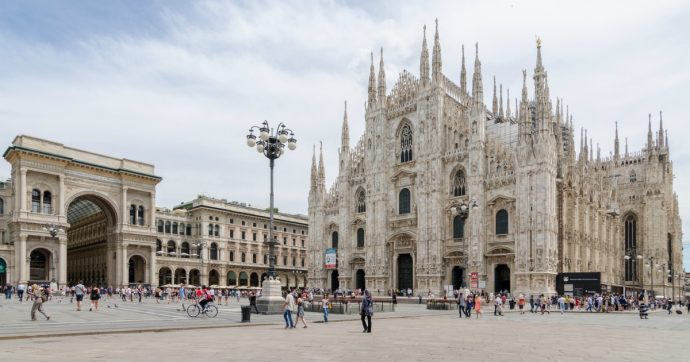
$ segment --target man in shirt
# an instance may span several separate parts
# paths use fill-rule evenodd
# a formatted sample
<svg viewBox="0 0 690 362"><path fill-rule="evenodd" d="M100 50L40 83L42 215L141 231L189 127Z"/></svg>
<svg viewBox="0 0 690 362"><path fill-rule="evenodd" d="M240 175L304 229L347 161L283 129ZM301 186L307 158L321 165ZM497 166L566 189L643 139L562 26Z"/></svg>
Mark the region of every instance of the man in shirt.
<svg viewBox="0 0 690 362"><path fill-rule="evenodd" d="M494 307L495 305L494 314L496 316L502 316L502 299L500 295L497 295L495 299L494 300Z"/></svg>
<svg viewBox="0 0 690 362"><path fill-rule="evenodd" d="M26 289L26 284L22 283L19 283L17 286L17 295L20 303L21 302L23 301L23 296Z"/></svg>
<svg viewBox="0 0 690 362"><path fill-rule="evenodd" d="M78 284L75 287L75 295L77 303L77 311L81 311L81 304L83 300L84 295L86 291L86 289L84 285L83 286L83 281L80 280Z"/></svg>
<svg viewBox="0 0 690 362"><path fill-rule="evenodd" d="M294 325L292 318L292 311L294 310L295 306L295 301L294 297L291 292L288 292L286 296L285 301L283 306L284 310L284 316L285 322L286 324L285 329L292 328L290 329L295 328Z"/></svg>

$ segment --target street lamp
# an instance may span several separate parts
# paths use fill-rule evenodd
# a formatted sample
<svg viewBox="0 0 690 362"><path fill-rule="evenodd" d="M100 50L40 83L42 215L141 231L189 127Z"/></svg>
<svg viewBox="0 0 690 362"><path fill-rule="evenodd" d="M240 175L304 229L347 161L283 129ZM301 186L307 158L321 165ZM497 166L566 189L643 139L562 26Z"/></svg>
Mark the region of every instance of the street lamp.
<svg viewBox="0 0 690 362"><path fill-rule="evenodd" d="M270 162L270 198L269 221L269 236L268 240L269 250L269 262L268 277L262 284L262 297L257 300L257 305L263 313L279 313L282 305L282 296L280 282L276 280L275 259L275 248L276 242L273 235L274 225L274 161L284 154L284 149L286 145L289 150L295 150L297 141L292 130L287 128L285 124L279 123L275 131L270 127L267 121L263 121L261 126L254 126L250 128L249 133L246 137L248 147L256 147L257 152L263 154ZM254 129L258 129L259 135L259 140L253 133Z"/></svg>
<svg viewBox="0 0 690 362"><path fill-rule="evenodd" d="M203 268L203 252L202 254L203 248L204 248L208 245L206 241L197 241L199 242L192 243L191 246L196 249L198 253L194 253L194 251L191 255L192 257L196 257L198 256L200 261L199 280L199 284L203 284L201 283ZM191 279L187 281L191 284Z"/></svg>
<svg viewBox="0 0 690 362"><path fill-rule="evenodd" d="M43 230L48 232L53 239L57 239L57 235L60 233L64 233L65 231L63 228L58 225L52 224L47 224L43 226ZM53 276L54 279L55 276L55 262L54 258L51 257L51 272ZM60 262L64 263L67 261L65 260L60 260ZM66 277L65 280L66 282Z"/></svg>

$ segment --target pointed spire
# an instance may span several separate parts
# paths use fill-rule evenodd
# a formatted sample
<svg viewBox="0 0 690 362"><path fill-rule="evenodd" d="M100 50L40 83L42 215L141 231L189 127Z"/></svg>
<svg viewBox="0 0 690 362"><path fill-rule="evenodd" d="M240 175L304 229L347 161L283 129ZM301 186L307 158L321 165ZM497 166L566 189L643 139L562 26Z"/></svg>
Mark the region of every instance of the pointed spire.
<svg viewBox="0 0 690 362"><path fill-rule="evenodd" d="M460 82L461 92L463 95L467 94L466 79L466 72L465 59L464 44L460 47L462 48L461 65Z"/></svg>
<svg viewBox="0 0 690 362"><path fill-rule="evenodd" d="M620 158L620 152L618 128L618 123L616 120L615 125L615 130L614 149L614 159L617 160Z"/></svg>
<svg viewBox="0 0 690 362"><path fill-rule="evenodd" d="M625 157L628 157L628 140L626 136L625 141Z"/></svg>
<svg viewBox="0 0 690 362"><path fill-rule="evenodd" d="M349 141L350 139L349 134L349 130L347 110L347 102L345 99L344 106L344 111L342 128L341 141L341 152L348 152L349 154Z"/></svg>
<svg viewBox="0 0 690 362"><path fill-rule="evenodd" d="M652 131L651 122L651 113L647 115L649 119L648 122L648 126L647 145L647 151L650 152L651 152L654 146L653 141Z"/></svg>
<svg viewBox="0 0 690 362"><path fill-rule="evenodd" d="M663 148L664 146L664 132L663 123L662 112L660 109L659 114L659 124L658 141L659 148Z"/></svg>
<svg viewBox="0 0 690 362"><path fill-rule="evenodd" d="M596 160L597 162L601 162L601 149L599 143L597 143L597 156Z"/></svg>
<svg viewBox="0 0 690 362"><path fill-rule="evenodd" d="M324 188L325 190L325 169L323 155L323 145L321 141L320 144L320 154L318 170L319 183L323 190Z"/></svg>
<svg viewBox="0 0 690 362"><path fill-rule="evenodd" d="M315 146L314 144L313 147L313 154L311 168L311 188L314 189L317 187L319 178L318 177L316 161Z"/></svg>
<svg viewBox="0 0 690 362"><path fill-rule="evenodd" d="M436 27L435 32L433 52L432 61L432 68L433 80L437 82L440 81L442 73L441 47L440 44L438 26L438 19L436 19L435 22Z"/></svg>
<svg viewBox="0 0 690 362"><path fill-rule="evenodd" d="M475 106L478 108L482 107L484 102L483 99L483 89L481 73L481 63L479 59L478 52L478 42L475 45L475 50L476 55L475 59L474 68L472 89L473 93L472 95L474 100Z"/></svg>
<svg viewBox="0 0 690 362"><path fill-rule="evenodd" d="M423 38L422 49L420 59L420 81L423 86L429 84L429 57L427 45L426 34L426 24L423 27Z"/></svg>
<svg viewBox="0 0 690 362"><path fill-rule="evenodd" d="M505 115L504 116L503 103L502 84L500 84L499 87L500 91L499 92L500 97L499 100L499 117L500 119L504 119Z"/></svg>
<svg viewBox="0 0 690 362"><path fill-rule="evenodd" d="M494 117L497 117L498 115L498 102L497 97L496 80L494 75L493 80L493 91L492 108L492 112Z"/></svg>
<svg viewBox="0 0 690 362"><path fill-rule="evenodd" d="M371 52L371 61L369 78L368 87L368 109L374 109L375 107L377 98L376 93L376 83L374 63L373 56L373 52Z"/></svg>
<svg viewBox="0 0 690 362"><path fill-rule="evenodd" d="M590 154L589 155L589 159L590 161L594 161L593 151L594 153L594 151L592 139L590 137L590 145L589 150Z"/></svg>
<svg viewBox="0 0 690 362"><path fill-rule="evenodd" d="M670 147L668 137L668 130L665 130L665 145L668 150Z"/></svg>
<svg viewBox="0 0 690 362"><path fill-rule="evenodd" d="M536 38L537 50L537 58L536 69L540 69L543 70L542 60L541 49L541 38L537 36Z"/></svg>
<svg viewBox="0 0 690 362"><path fill-rule="evenodd" d="M381 106L386 107L386 98L387 96L386 89L385 70L383 56L383 49L381 46L381 52L379 69L378 82L378 95Z"/></svg>

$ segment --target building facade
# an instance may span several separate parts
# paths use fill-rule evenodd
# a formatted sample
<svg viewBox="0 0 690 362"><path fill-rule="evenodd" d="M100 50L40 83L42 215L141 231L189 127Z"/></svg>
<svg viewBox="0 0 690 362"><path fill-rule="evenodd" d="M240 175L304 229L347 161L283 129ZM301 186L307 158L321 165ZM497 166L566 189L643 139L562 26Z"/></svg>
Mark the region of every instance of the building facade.
<svg viewBox="0 0 690 362"><path fill-rule="evenodd" d="M560 99L552 101L539 41L530 93L525 70L520 99L511 100L494 81L492 103L484 103L481 63L477 44L471 85L468 89L463 46L459 84L443 75L437 23L431 59L423 36L418 78L404 69L389 93L387 89L382 50L377 76L372 53L365 118L365 132L353 148L350 143L347 109L343 118L338 176L331 188L326 188L322 149L318 165L313 154L309 200L309 227L311 234L309 273L310 285L328 288L410 289L439 293L447 286L531 294L554 294L558 272L601 272L601 284L610 291L653 289L658 294L670 293L672 286L670 274L682 274L681 222L673 186L673 171L669 145L660 115L658 131L653 131L650 117L646 147L639 151L621 150L617 126L613 139L614 149L610 157L602 157L598 144L596 150L585 132L581 132L579 153L576 149L573 122ZM324 256L329 248L337 249L337 268L325 269Z"/></svg>
<svg viewBox="0 0 690 362"><path fill-rule="evenodd" d="M121 286L136 283L156 285L186 282L197 285L203 283L244 286L258 285L257 281L268 268L263 235L267 232L268 212L242 204L202 197L180 205L171 210L155 207L156 186L162 179L154 174L154 165L101 155L68 147L58 143L27 136L17 136L3 156L12 166L11 178L0 184L0 285L33 282L54 282L60 286L82 280L88 284ZM275 220L277 239L284 242L278 247L278 271L285 286L304 286L306 282L307 217L277 213ZM53 237L45 227L54 224L63 230Z"/></svg>

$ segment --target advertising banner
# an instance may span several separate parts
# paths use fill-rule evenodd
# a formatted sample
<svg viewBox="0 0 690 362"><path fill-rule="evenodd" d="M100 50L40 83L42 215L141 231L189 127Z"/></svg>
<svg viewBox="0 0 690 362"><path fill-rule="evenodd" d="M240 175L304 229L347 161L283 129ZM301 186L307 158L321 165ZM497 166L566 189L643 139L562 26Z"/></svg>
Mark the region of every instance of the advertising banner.
<svg viewBox="0 0 690 362"><path fill-rule="evenodd" d="M470 288L478 289L478 274L477 272L474 272L470 273Z"/></svg>
<svg viewBox="0 0 690 362"><path fill-rule="evenodd" d="M328 248L327 250L326 248L325 259L325 268L328 269L336 269L337 263L336 250L338 249L332 248Z"/></svg>

